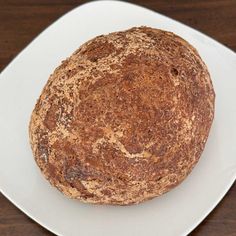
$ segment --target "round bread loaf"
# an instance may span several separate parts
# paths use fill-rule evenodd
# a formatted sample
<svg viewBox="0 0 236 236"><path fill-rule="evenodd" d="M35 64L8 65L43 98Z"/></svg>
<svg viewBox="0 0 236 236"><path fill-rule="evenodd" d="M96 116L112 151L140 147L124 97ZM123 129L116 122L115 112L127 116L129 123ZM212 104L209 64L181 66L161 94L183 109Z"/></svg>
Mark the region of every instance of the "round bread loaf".
<svg viewBox="0 0 236 236"><path fill-rule="evenodd" d="M205 145L213 119L214 111L214 92L210 77L206 66L195 49L187 42L173 33L147 27L137 27L125 31L99 36L85 43L58 67L50 77L33 111L29 128L31 145L36 162L47 179L61 191L69 197L92 203L126 205L140 202L160 195L168 191L185 179L199 159Z"/></svg>

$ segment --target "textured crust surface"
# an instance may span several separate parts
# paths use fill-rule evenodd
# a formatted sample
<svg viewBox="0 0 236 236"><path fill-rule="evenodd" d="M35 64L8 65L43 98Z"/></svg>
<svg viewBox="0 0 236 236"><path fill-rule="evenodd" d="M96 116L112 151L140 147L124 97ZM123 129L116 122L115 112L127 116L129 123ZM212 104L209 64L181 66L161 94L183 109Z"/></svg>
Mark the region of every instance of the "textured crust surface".
<svg viewBox="0 0 236 236"><path fill-rule="evenodd" d="M37 164L51 184L70 197L79 199L85 202L126 205L141 202L167 192L182 181L190 172L200 157L207 139L214 113L214 92L209 74L205 65L195 49L184 40L172 33L146 27L138 27L126 31L113 33L96 37L83 45L70 57L59 66L50 77L33 111L29 128L31 145Z"/></svg>

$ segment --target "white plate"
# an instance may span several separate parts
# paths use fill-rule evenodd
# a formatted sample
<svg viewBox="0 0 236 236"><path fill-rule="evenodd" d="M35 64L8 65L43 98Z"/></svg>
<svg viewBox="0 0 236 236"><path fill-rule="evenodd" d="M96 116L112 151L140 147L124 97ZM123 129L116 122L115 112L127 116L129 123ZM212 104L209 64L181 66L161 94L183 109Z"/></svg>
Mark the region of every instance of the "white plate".
<svg viewBox="0 0 236 236"><path fill-rule="evenodd" d="M222 198L234 181L236 176L236 80L235 76L236 60L236 54L217 42L202 34L184 25L159 14L143 8L123 2L103 1L89 3L81 6L68 13L57 21L36 38L30 45L19 54L1 74L0 86L0 185L2 193L24 212L44 227L59 235L107 236L125 235L132 236L144 235L148 236L155 235L175 236L187 234L203 220ZM216 94L216 109L215 118L205 150L197 166L188 178L179 186L170 192L160 197L142 204L127 207L88 205L75 200L70 200L48 184L41 174L33 159L28 138L28 125L31 112L43 86L54 69L61 61L68 56L84 42L97 35L141 25L145 25L172 31L183 37L196 47L207 65L211 74Z"/></svg>

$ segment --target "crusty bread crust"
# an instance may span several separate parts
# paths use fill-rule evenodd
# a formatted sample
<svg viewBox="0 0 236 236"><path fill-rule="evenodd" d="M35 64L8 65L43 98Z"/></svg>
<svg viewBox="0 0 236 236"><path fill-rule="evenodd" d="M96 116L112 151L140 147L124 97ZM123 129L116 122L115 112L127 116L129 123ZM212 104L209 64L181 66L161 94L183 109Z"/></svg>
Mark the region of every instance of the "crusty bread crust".
<svg viewBox="0 0 236 236"><path fill-rule="evenodd" d="M99 36L82 45L76 52L59 66L50 77L39 98L32 114L29 128L31 145L36 162L49 182L69 197L92 203L126 205L140 202L161 195L180 183L188 175L199 159L205 145L213 119L215 95L209 74L206 66L195 49L187 42L173 33L147 27L137 27L125 31Z"/></svg>

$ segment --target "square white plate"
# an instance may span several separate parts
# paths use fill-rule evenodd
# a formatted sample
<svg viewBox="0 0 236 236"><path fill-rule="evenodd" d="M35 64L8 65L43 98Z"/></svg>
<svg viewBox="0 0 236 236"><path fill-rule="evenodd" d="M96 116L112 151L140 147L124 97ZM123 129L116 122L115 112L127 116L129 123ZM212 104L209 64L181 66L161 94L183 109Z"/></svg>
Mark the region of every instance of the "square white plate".
<svg viewBox="0 0 236 236"><path fill-rule="evenodd" d="M126 235L130 236L185 235L200 223L222 198L235 180L236 174L236 81L235 73L236 65L236 54L210 38L184 25L152 11L127 3L115 1L100 1L86 4L73 10L58 20L37 37L30 45L19 54L1 74L0 83L0 186L2 193L18 207L33 219L46 228L59 235L107 236ZM196 47L209 69L213 82L216 94L216 109L215 118L208 142L199 163L189 177L179 186L172 191L151 201L138 205L126 207L91 205L68 199L55 189L44 179L34 161L31 151L28 138L28 125L31 112L40 93L50 74L61 61L68 56L84 42L95 36L140 25L145 25L174 32L187 40Z"/></svg>

